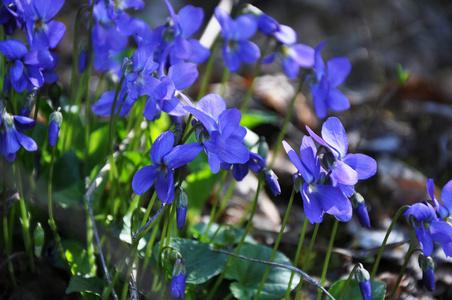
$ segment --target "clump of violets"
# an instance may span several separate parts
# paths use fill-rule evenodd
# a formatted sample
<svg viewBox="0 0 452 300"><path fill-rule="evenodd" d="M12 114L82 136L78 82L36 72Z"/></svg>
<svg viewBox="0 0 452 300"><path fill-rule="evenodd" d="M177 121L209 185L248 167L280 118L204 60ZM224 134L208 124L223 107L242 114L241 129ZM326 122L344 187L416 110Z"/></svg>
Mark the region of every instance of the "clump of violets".
<svg viewBox="0 0 452 300"><path fill-rule="evenodd" d="M140 195L147 191L154 183L158 199L164 204L170 204L173 202L175 190L174 181L174 170L193 161L203 148L197 143L192 143L181 145L174 145L175 141L174 132L168 131L161 134L155 141L150 151L150 155L153 165L146 166L137 171L132 180L132 187L135 193Z"/></svg>
<svg viewBox="0 0 452 300"><path fill-rule="evenodd" d="M9 161L14 161L18 150L23 146L28 151L37 151L37 145L33 139L22 132L23 131L33 128L35 124L34 120L25 116L13 115L7 112L5 105L5 100L1 98L0 103L0 149L5 159Z"/></svg>
<svg viewBox="0 0 452 300"><path fill-rule="evenodd" d="M338 187L333 186L327 183L327 172L321 166L315 145L312 137L304 136L300 148L300 155L299 157L286 141L283 141L284 148L290 159L299 172L295 176L295 183L302 196L305 215L311 223L322 223L324 213L332 215L340 221L346 222L350 220L352 216L352 207L349 200ZM300 179L299 176L305 181L299 184Z"/></svg>
<svg viewBox="0 0 452 300"><path fill-rule="evenodd" d="M192 106L185 106L185 109L195 117L202 126L197 125L196 138L199 143L203 148L208 158L208 162L212 172L219 173L221 163L234 164L245 164L250 158L249 151L243 140L246 134L246 129L240 125L241 115L240 111L236 108L226 109L226 104L223 98L217 94L208 94L198 101L196 107Z"/></svg>
<svg viewBox="0 0 452 300"><path fill-rule="evenodd" d="M242 63L242 62L250 64L256 62L261 55L258 46L249 40L257 31L258 26L256 18L250 14L238 16L236 19L232 19L230 15L223 9L216 6L214 14L220 25L223 38L224 38L224 45L222 49L224 59L229 71L234 72L238 71Z"/></svg>
<svg viewBox="0 0 452 300"><path fill-rule="evenodd" d="M314 67L313 74L307 74L306 79L312 94L315 113L320 118L326 118L328 110L339 111L347 110L350 106L349 100L342 92L337 89L337 86L341 85L349 74L351 70L351 65L349 60L344 57L337 57L329 60L326 65L321 56L321 51L325 44L325 42L321 42L315 49L314 60Z"/></svg>
<svg viewBox="0 0 452 300"><path fill-rule="evenodd" d="M174 298L177 298L182 300L184 299L185 291L186 279L187 275L186 270L184 264L184 260L177 259L173 267L172 278L170 285L170 296Z"/></svg>

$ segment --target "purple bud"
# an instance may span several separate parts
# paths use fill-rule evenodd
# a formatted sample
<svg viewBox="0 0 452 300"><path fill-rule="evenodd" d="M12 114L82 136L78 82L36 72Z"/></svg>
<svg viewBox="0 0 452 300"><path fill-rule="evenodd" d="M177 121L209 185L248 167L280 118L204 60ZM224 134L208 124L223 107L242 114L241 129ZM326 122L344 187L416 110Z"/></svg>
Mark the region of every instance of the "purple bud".
<svg viewBox="0 0 452 300"><path fill-rule="evenodd" d="M364 300L371 300L372 298L372 293L370 277L369 272L365 269L363 268L361 264L360 264L355 273L355 277L358 282L363 299Z"/></svg>
<svg viewBox="0 0 452 300"><path fill-rule="evenodd" d="M178 229L182 229L184 226L186 218L188 199L187 194L180 188L176 190L175 201L176 207L177 227Z"/></svg>
<svg viewBox="0 0 452 300"><path fill-rule="evenodd" d="M420 268L422 269L423 275L423 281L424 285L428 291L432 292L435 291L436 286L435 285L434 268L434 264L433 259L429 256L425 256L421 254L418 259Z"/></svg>
<svg viewBox="0 0 452 300"><path fill-rule="evenodd" d="M183 300L184 299L186 280L187 275L183 260L177 259L174 265L172 275L172 279L170 285L170 296L176 298Z"/></svg>
<svg viewBox="0 0 452 300"><path fill-rule="evenodd" d="M281 194L281 190L277 177L274 172L270 169L265 168L264 171L266 178L266 182L272 192L274 196Z"/></svg>
<svg viewBox="0 0 452 300"><path fill-rule="evenodd" d="M50 119L51 121L49 125L49 142L50 146L54 147L57 141L59 132L63 118L61 113L60 112L60 108L58 108L58 110L54 112L50 115Z"/></svg>
<svg viewBox="0 0 452 300"><path fill-rule="evenodd" d="M359 221L362 226L370 229L370 220L365 201L361 194L357 193L356 193L351 197L351 201L354 208L358 216Z"/></svg>

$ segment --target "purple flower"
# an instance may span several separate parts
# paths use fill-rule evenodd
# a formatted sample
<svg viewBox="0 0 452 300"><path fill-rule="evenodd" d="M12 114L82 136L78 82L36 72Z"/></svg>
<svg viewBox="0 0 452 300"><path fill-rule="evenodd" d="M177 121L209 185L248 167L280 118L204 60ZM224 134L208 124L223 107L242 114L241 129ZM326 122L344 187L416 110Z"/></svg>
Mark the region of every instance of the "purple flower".
<svg viewBox="0 0 452 300"><path fill-rule="evenodd" d="M322 42L315 48L315 57L314 70L315 74L311 75L307 75L306 80L309 84L313 99L314 108L316 113L319 118L326 118L328 109L335 111L342 111L348 109L350 105L348 98L342 93L336 87L343 83L351 70L351 65L348 59L344 57L333 58L328 61L326 66L321 56L320 52L326 42Z"/></svg>
<svg viewBox="0 0 452 300"><path fill-rule="evenodd" d="M159 42L162 50L164 52L169 48L167 55L165 52L164 56L169 55L171 65L189 61L196 63L203 63L210 55L210 50L202 45L199 41L190 37L198 31L203 22L204 16L204 12L202 8L189 5L182 7L177 15L174 10L169 1L165 0L165 2L172 18L172 25L162 25L154 31L155 35L154 39ZM166 56L162 58L166 60Z"/></svg>
<svg viewBox="0 0 452 300"><path fill-rule="evenodd" d="M272 35L280 42L284 44L291 45L295 43L297 38L296 33L292 28L286 25L279 24L275 19L268 15L263 13L258 16L257 22L258 21L258 29L268 36Z"/></svg>
<svg viewBox="0 0 452 300"><path fill-rule="evenodd" d="M21 131L31 129L35 125L35 121L32 119L24 116L20 116L12 115L7 112L4 103L3 98L0 102L0 149L2 153L6 160L11 161L15 160L16 153L22 145L27 151L37 151L37 146L34 140L23 133Z"/></svg>
<svg viewBox="0 0 452 300"><path fill-rule="evenodd" d="M17 92L22 92L26 89L30 90L34 87L41 87L44 83L44 76L41 70L44 69L53 67L53 62L54 58L48 50L40 50L28 51L26 46L22 42L15 40L0 41L0 52L2 52L10 62L8 66L9 70L6 81L10 82L11 84Z"/></svg>
<svg viewBox="0 0 452 300"><path fill-rule="evenodd" d="M326 161L331 172L330 177L334 186L338 186L344 193L348 197L352 196L354 192L354 186L357 182L359 180L367 179L375 174L377 168L376 161L372 158L363 154L347 154L348 148L348 138L345 130L339 119L335 117L330 117L323 124L321 133L322 135L322 139L307 126L306 128L312 138L320 144L328 149L332 156L330 160L327 154Z"/></svg>
<svg viewBox="0 0 452 300"><path fill-rule="evenodd" d="M23 12L26 21L28 42L31 50L54 48L58 45L66 32L66 28L64 24L58 21L51 20L59 11L64 4L64 0L35 0L31 1L25 0L17 0L17 4Z"/></svg>
<svg viewBox="0 0 452 300"><path fill-rule="evenodd" d="M186 270L184 264L184 260L177 259L173 267L172 278L170 285L170 296L176 298L183 300L184 299L186 280L187 275Z"/></svg>
<svg viewBox="0 0 452 300"><path fill-rule="evenodd" d="M221 163L236 164L244 164L250 159L249 151L242 140L246 134L246 129L240 126L241 114L239 110L235 108L227 109L224 99L220 96L216 94L209 94L200 99L195 108L192 105L183 107L202 123L203 127L196 132L198 142L203 146L208 158L209 165L213 173L218 173Z"/></svg>
<svg viewBox="0 0 452 300"><path fill-rule="evenodd" d="M226 65L231 72L235 72L239 70L242 62L250 64L258 60L260 56L260 49L252 42L248 41L255 33L257 30L257 21L255 17L251 15L242 15L233 20L227 12L219 7L215 7L215 16L221 27L223 37L225 41L225 44L223 48L223 55Z"/></svg>
<svg viewBox="0 0 452 300"><path fill-rule="evenodd" d="M114 89L113 91L109 91L102 94L100 99L93 105L92 110L96 115L103 116L110 116L112 107L114 100L116 92ZM123 82L122 86L118 94L114 114L117 114L119 107L121 108L119 114L121 116L126 116L136 101L130 98L130 97L126 92L126 82Z"/></svg>
<svg viewBox="0 0 452 300"><path fill-rule="evenodd" d="M16 18L17 14L17 7L14 0L3 0L2 2L3 4L0 9L0 24L2 24L6 34L8 35L12 35L17 27L21 25L18 19Z"/></svg>
<svg viewBox="0 0 452 300"><path fill-rule="evenodd" d="M452 256L451 248L452 242L452 225L439 219L438 218L434 209L428 202L424 201L424 202L411 205L403 215L408 216L408 220L410 224L414 229L424 255L429 256L433 253L433 241L441 243L446 256Z"/></svg>
<svg viewBox="0 0 452 300"><path fill-rule="evenodd" d="M153 165L142 167L134 176L132 182L132 187L135 193L140 195L147 191L155 182L155 187L157 196L162 203L169 204L173 202L175 190L174 185L174 178L173 169L183 166L191 162L198 155L202 148L198 143L193 143L174 146L174 134L170 130L161 134L156 140L152 146L150 153L151 160Z"/></svg>
<svg viewBox="0 0 452 300"><path fill-rule="evenodd" d="M290 159L297 169L305 181L300 189L303 200L304 211L308 219L312 223L321 223L323 219L323 214L327 213L334 216L339 220L344 222L350 220L352 216L352 207L348 198L343 194L339 188L332 186L323 184L321 180L321 174L325 174L321 167L314 142L312 137L304 136L300 148L300 156L297 155L287 142L283 141L283 145Z"/></svg>
<svg viewBox="0 0 452 300"><path fill-rule="evenodd" d="M429 256L425 256L421 254L418 259L419 265L423 273L423 281L424 285L428 291L432 292L435 291L435 282L434 271L435 265L433 259Z"/></svg>

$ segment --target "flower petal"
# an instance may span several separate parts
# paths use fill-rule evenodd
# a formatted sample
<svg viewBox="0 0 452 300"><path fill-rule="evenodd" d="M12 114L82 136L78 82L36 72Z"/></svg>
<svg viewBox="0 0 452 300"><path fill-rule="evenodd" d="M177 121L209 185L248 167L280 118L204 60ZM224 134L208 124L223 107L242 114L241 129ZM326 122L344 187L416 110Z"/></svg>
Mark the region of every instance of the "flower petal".
<svg viewBox="0 0 452 300"><path fill-rule="evenodd" d="M323 220L323 215L324 213L321 207L317 197L312 197L312 194L307 192L308 190L308 184L304 183L301 192L303 200L303 207L305 214L308 219L312 224L317 223L321 223Z"/></svg>
<svg viewBox="0 0 452 300"><path fill-rule="evenodd" d="M199 101L196 105L197 108L201 111L208 115L216 121L214 122L218 121L220 114L226 109L226 105L225 101L220 95L216 94L208 94L199 100Z"/></svg>
<svg viewBox="0 0 452 300"><path fill-rule="evenodd" d="M0 51L1 52L11 61L13 61L21 59L28 52L27 48L22 42L15 40L8 40L4 41L0 41Z"/></svg>
<svg viewBox="0 0 452 300"><path fill-rule="evenodd" d="M196 158L203 148L199 143L188 143L190 144L179 145L173 148L169 153L165 155L163 159L163 163L169 167L174 169L188 164Z"/></svg>
<svg viewBox="0 0 452 300"><path fill-rule="evenodd" d="M168 72L168 76L173 82L177 90L181 90L185 89L189 87L194 83L198 76L198 72L196 64L191 63L181 63L179 64L173 65L169 68Z"/></svg>
<svg viewBox="0 0 452 300"><path fill-rule="evenodd" d="M345 95L337 89L332 87L331 87L329 91L329 93L326 99L327 106L332 110L335 111L341 111L346 110L350 108L350 103L346 95Z"/></svg>
<svg viewBox="0 0 452 300"><path fill-rule="evenodd" d="M174 194L175 190L174 185L174 176L172 170L168 169L167 172L159 171L157 171L157 174L155 182L155 187L158 199L163 203L167 204L171 204L173 202L174 198Z"/></svg>
<svg viewBox="0 0 452 300"><path fill-rule="evenodd" d="M346 222L350 220L353 212L351 203L349 199L342 193L340 189L329 185L317 185L313 192L311 193L311 197L315 197L316 200L320 205L325 212L336 217L339 221Z"/></svg>
<svg viewBox="0 0 452 300"><path fill-rule="evenodd" d="M347 153L348 147L348 138L345 130L342 124L338 118L334 117L329 117L325 122L322 127L322 137L324 141L334 149L336 153L333 152L336 158L343 159Z"/></svg>
<svg viewBox="0 0 452 300"><path fill-rule="evenodd" d="M63 37L66 31L66 29L65 25L61 22L52 20L53 21L48 22L48 33L49 47L53 49L54 48L59 44Z"/></svg>
<svg viewBox="0 0 452 300"><path fill-rule="evenodd" d="M240 57L241 61L242 61L249 64L256 62L259 58L261 54L258 46L252 42L246 40L244 41L240 41L237 46L238 48L238 54Z"/></svg>
<svg viewBox="0 0 452 300"><path fill-rule="evenodd" d="M336 160L334 164L330 166L330 170L332 171L330 176L332 180L335 184L338 183L346 185L355 185L358 181L358 173L353 169L349 166L343 162L339 160Z"/></svg>
<svg viewBox="0 0 452 300"><path fill-rule="evenodd" d="M236 27L235 25L236 30L234 33L234 39L241 41L247 40L251 38L256 32L258 27L257 21L255 17L251 15L241 15L235 19Z"/></svg>
<svg viewBox="0 0 452 300"><path fill-rule="evenodd" d="M166 131L161 134L157 138L152 146L150 154L151 158L151 161L156 165L162 164L163 162L163 157L173 149L174 143L174 133L170 131Z"/></svg>
<svg viewBox="0 0 452 300"><path fill-rule="evenodd" d="M351 70L351 65L349 60L345 57L336 57L338 58L334 58L330 59L327 63L328 73L328 78L332 87L336 87L344 82L346 78L349 74Z"/></svg>
<svg viewBox="0 0 452 300"><path fill-rule="evenodd" d="M137 171L134 176L132 180L132 187L134 191L137 195L141 195L147 191L154 183L157 173L157 166L153 165L149 165L151 166L146 166Z"/></svg>
<svg viewBox="0 0 452 300"><path fill-rule="evenodd" d="M297 35L295 31L295 30L290 27L289 26L280 24L278 29L274 33L274 37L279 41L284 44L289 45L291 45L295 43L297 39Z"/></svg>
<svg viewBox="0 0 452 300"><path fill-rule="evenodd" d="M348 153L342 161L348 165L355 170L358 174L358 179L360 180L367 179L376 174L377 166L376 160L371 157L363 154L354 154Z"/></svg>
<svg viewBox="0 0 452 300"><path fill-rule="evenodd" d="M193 35L197 31L198 31L202 24L204 17L204 13L203 9L199 7L195 7L192 5L187 5L180 9L178 13L178 20L180 27L182 31L182 35L184 38L188 38Z"/></svg>
<svg viewBox="0 0 452 300"><path fill-rule="evenodd" d="M241 118L241 114L239 110L235 108L230 108L232 109L227 109L220 114L219 117L218 123L219 125L219 129L222 135L225 139L229 138L235 132L239 126Z"/></svg>

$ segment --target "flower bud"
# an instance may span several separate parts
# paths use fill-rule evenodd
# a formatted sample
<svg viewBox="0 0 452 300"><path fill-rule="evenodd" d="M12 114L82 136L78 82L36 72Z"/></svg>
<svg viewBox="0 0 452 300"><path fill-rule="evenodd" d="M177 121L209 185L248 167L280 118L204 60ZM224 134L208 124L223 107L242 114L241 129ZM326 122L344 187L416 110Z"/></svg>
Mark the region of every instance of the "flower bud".
<svg viewBox="0 0 452 300"><path fill-rule="evenodd" d="M45 238L45 234L43 229L40 223L38 222L34 231L33 237L34 243L34 252L36 256L36 257L40 257L42 252L43 247Z"/></svg>
<svg viewBox="0 0 452 300"><path fill-rule="evenodd" d="M363 299L364 300L371 300L372 298L372 294L370 276L368 271L363 268L361 264L360 265L356 270L355 274L355 278L358 282Z"/></svg>
<svg viewBox="0 0 452 300"><path fill-rule="evenodd" d="M364 199L360 193L355 192L350 199L352 203L352 205L356 212L357 213L360 224L364 227L370 228L370 221L369 216L366 205Z"/></svg>
<svg viewBox="0 0 452 300"><path fill-rule="evenodd" d="M61 108L58 108L58 110L54 112L50 115L49 134L49 144L53 147L54 147L56 143L63 118L61 112L60 113Z"/></svg>
<svg viewBox="0 0 452 300"><path fill-rule="evenodd" d="M25 95L22 104L20 112L20 115L23 116L28 117L33 109L35 105L38 95L38 91L35 87L34 89Z"/></svg>
<svg viewBox="0 0 452 300"><path fill-rule="evenodd" d="M266 176L266 182L272 192L274 196L281 194L281 189L276 175L271 169L265 168L264 167L264 172Z"/></svg>
<svg viewBox="0 0 452 300"><path fill-rule="evenodd" d="M188 200L187 194L179 187L175 192L175 200L176 210L177 226L178 230L183 228L185 223L187 210Z"/></svg>
<svg viewBox="0 0 452 300"><path fill-rule="evenodd" d="M78 59L78 69L79 73L83 73L86 68L88 64L88 58L87 43L83 44L80 50L79 56Z"/></svg>
<svg viewBox="0 0 452 300"><path fill-rule="evenodd" d="M186 270L184 264L184 260L177 259L173 267L172 278L170 285L170 296L176 298L183 300L184 298L185 291L186 277L187 277Z"/></svg>
<svg viewBox="0 0 452 300"><path fill-rule="evenodd" d="M428 291L432 292L435 291L436 285L435 287L434 268L434 263L433 259L429 256L425 256L421 254L418 259L419 265L423 273L423 281L424 285Z"/></svg>

